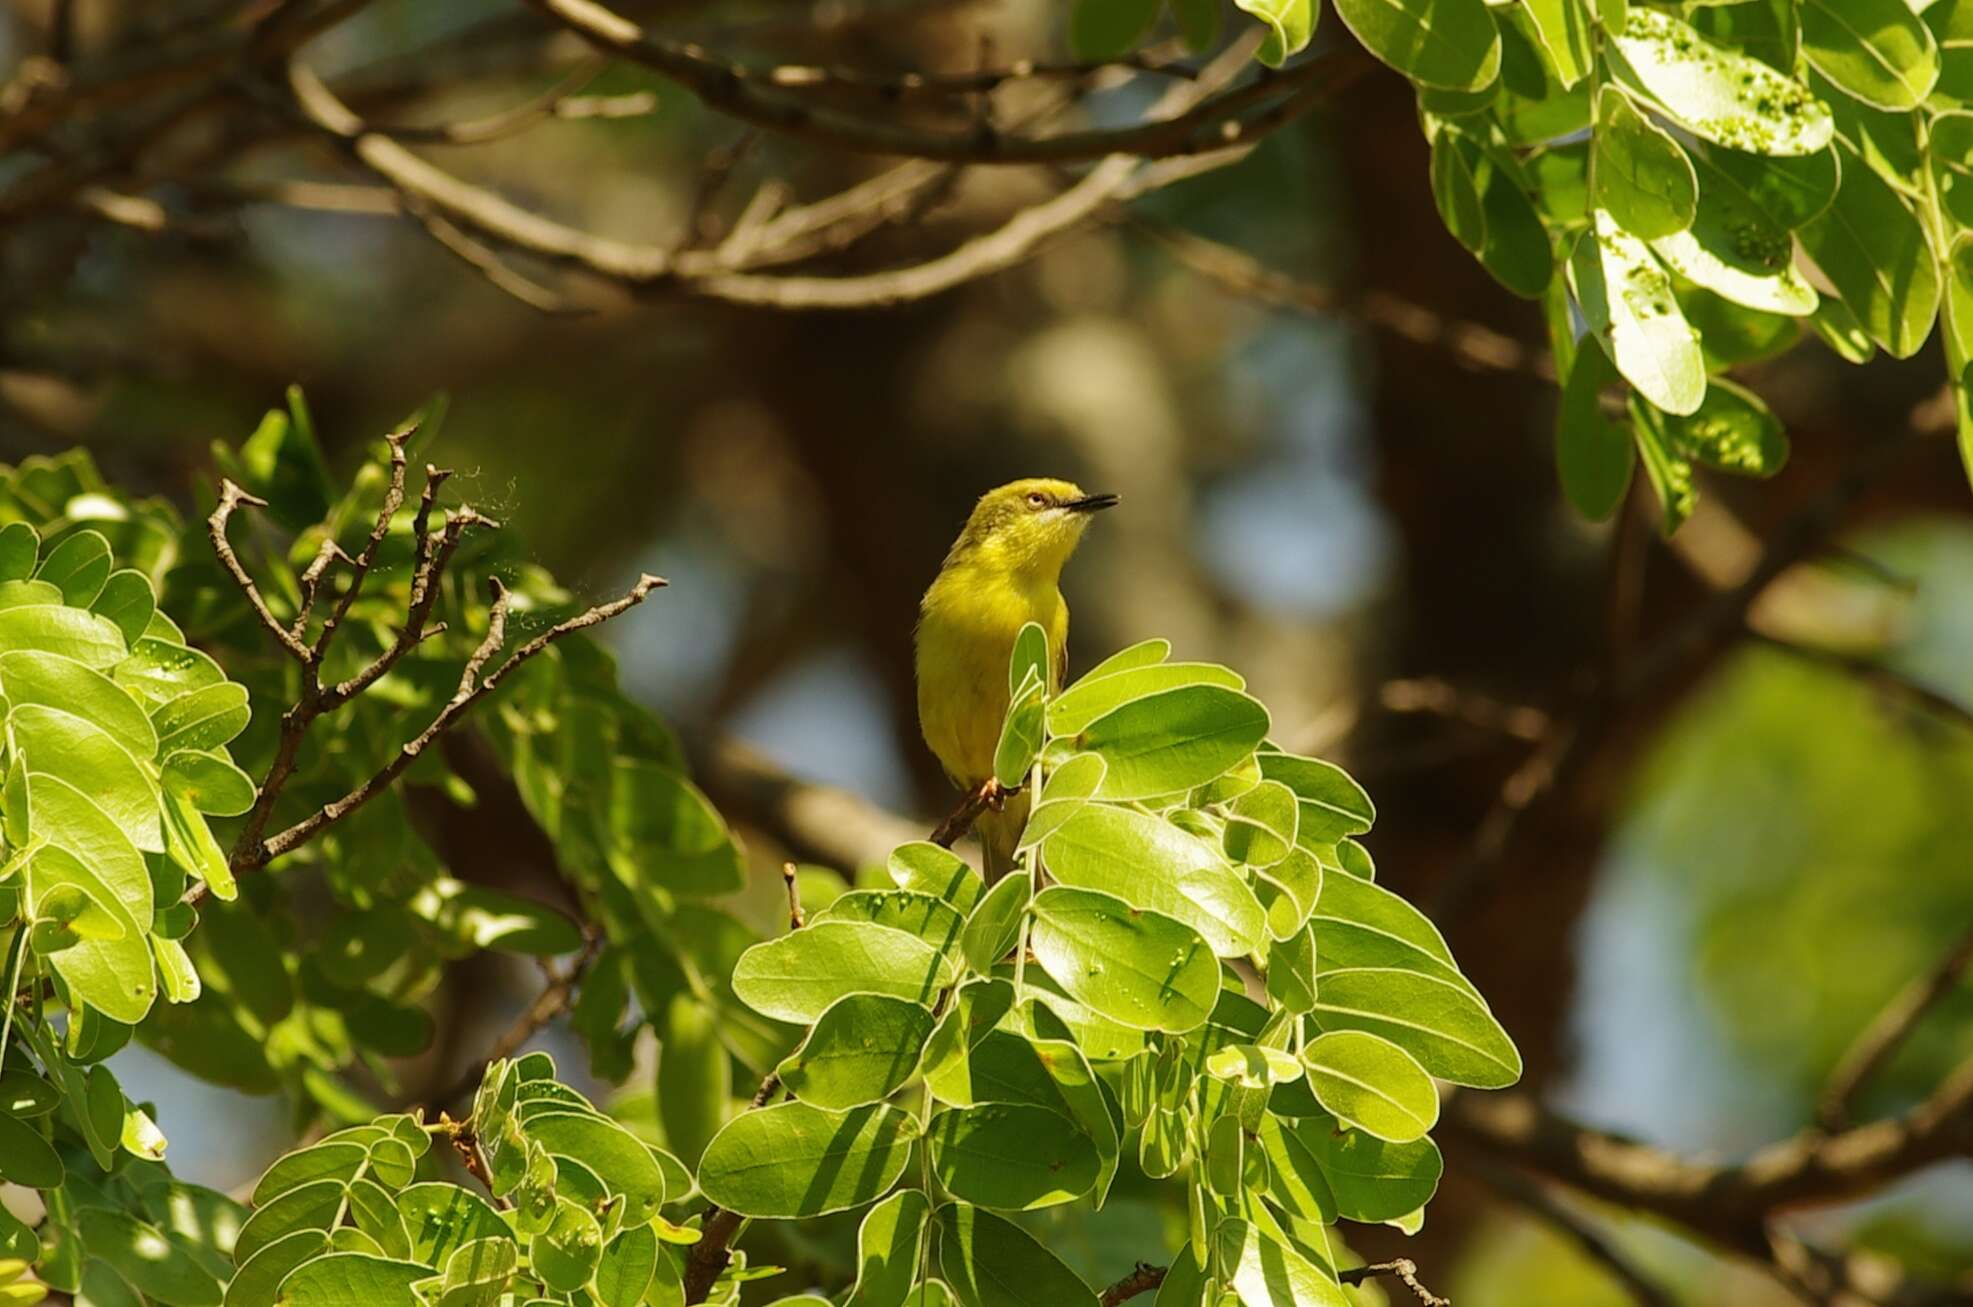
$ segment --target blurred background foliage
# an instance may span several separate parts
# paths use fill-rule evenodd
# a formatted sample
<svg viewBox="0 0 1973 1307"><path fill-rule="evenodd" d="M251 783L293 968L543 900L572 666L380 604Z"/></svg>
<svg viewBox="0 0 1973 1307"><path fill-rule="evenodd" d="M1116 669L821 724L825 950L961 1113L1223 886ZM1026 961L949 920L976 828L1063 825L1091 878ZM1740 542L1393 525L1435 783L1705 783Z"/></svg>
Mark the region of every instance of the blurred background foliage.
<svg viewBox="0 0 1973 1307"><path fill-rule="evenodd" d="M1069 570L1072 671L1147 635L1244 671L1288 747L1336 756L1378 797L1381 878L1420 899L1468 857L1472 833L1530 744L1515 718L1420 710L1422 677L1487 702L1559 713L1589 668L1632 657L1745 567L1754 541L1812 502L1935 385L1937 356L1852 368L1814 344L1748 370L1791 430L1794 460L1773 483L1709 482L1702 512L1668 545L1637 501L1610 527L1583 524L1559 498L1552 463L1553 385L1525 375L1467 370L1448 351L1372 328L1348 308L1379 292L1540 346L1539 312L1504 295L1439 225L1409 87L1379 70L1239 164L1149 198L1132 212L1234 243L1332 295L1337 313L1288 312L1198 278L1130 223L1081 233L1011 272L906 309L841 316L746 311L655 296L576 319L541 315L496 292L402 220L247 201L261 182L351 183L337 154L249 111L208 120L160 166L200 218L160 233L64 213L7 228L0 251L0 456L9 462L82 444L121 487L209 509L213 442L237 443L292 381L304 385L339 481L378 435L435 391L453 396L437 460L459 469L454 491L503 523L572 595L605 596L648 569L673 583L636 621L611 629L625 691L675 724L694 756L732 736L789 769L931 821L950 797L916 731L909 671L914 604L978 492L1019 475L1061 475L1124 497ZM1499 861L1486 896L1447 935L1529 1058L1530 1076L1582 1117L1688 1151L1736 1153L1807 1123L1817 1087L1861 1024L1973 923L1973 730L1841 665L1745 641L1626 711L1610 745ZM1790 572L1751 620L1762 633L1885 664L1963 706L1973 701L1973 507L1948 439L1905 456L1849 511L1844 551ZM656 113L620 122L551 122L519 138L434 155L598 229L663 241L732 213L769 176L821 195L878 165L770 139L750 146L705 214L695 202L707 157L741 138L673 88L625 69L592 93L656 92ZM665 2L620 7L727 53L887 67L944 66L1059 42L1065 9L1051 3ZM385 0L321 44L318 69L414 122L488 112L550 85L545 44L514 4ZM1464 1305L1624 1302L1600 1267L1453 1165L1427 1230L1359 1250L1458 1267L1438 1286ZM178 1176L228 1189L249 1180L283 1144L287 1113L259 1079L218 1095L132 1047L113 1064L154 1098ZM1962 1161L1857 1211L1814 1218L1948 1274L1973 1269L1973 1168ZM433 1080L483 1051L538 989L534 972L479 953L432 978ZM847 265L942 247L1048 192L1046 169L978 169ZM1694 1305L1786 1301L1766 1281L1636 1222L1619 1239ZM1907 1104L1973 1045L1965 991L1936 1011L1861 1104L1872 1112ZM1129 1223L1143 1239L1100 1258L1143 1256L1168 1214L1120 1195L1102 1230L1047 1230L1072 1263ZM463 881L541 895L519 857L462 823ZM208 6L80 4L78 41L105 42ZM780 902L774 841L741 827L754 875L736 910L765 928ZM48 5L16 0L0 22L0 71L41 48ZM645 1038L621 1110L651 1114L652 1053ZM463 27L471 57L426 67L420 48ZM825 1265L849 1255L849 1227L787 1255ZM249 140L224 186L205 186L198 162ZM544 1037L573 1076L584 1060L559 1029Z"/></svg>

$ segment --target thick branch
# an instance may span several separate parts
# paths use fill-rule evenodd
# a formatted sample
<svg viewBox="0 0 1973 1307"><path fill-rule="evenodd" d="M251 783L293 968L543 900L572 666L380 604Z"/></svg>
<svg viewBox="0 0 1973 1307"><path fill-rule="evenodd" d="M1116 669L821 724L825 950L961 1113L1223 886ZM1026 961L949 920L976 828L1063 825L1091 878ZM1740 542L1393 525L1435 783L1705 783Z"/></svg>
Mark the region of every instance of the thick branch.
<svg viewBox="0 0 1973 1307"><path fill-rule="evenodd" d="M1864 1196L1889 1182L1973 1149L1973 1060L1958 1067L1929 1097L1904 1115L1833 1134L1810 1130L1761 1149L1742 1163L1731 1165L1694 1161L1637 1141L1586 1127L1550 1112L1526 1095L1454 1093L1443 1120L1442 1137L1537 1171L1592 1196L1664 1216L1735 1251L1766 1258L1768 1247L1765 1225L1774 1214L1797 1207L1839 1204Z"/></svg>

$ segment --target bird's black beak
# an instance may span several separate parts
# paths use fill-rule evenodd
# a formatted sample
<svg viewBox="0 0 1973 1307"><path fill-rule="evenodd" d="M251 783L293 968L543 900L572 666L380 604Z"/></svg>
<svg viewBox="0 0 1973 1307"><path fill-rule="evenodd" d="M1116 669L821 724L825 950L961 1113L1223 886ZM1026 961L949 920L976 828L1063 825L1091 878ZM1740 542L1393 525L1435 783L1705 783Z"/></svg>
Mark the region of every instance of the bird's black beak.
<svg viewBox="0 0 1973 1307"><path fill-rule="evenodd" d="M1083 513L1092 512L1112 507L1120 503L1120 496L1115 493L1089 495L1065 502L1062 506L1072 512Z"/></svg>

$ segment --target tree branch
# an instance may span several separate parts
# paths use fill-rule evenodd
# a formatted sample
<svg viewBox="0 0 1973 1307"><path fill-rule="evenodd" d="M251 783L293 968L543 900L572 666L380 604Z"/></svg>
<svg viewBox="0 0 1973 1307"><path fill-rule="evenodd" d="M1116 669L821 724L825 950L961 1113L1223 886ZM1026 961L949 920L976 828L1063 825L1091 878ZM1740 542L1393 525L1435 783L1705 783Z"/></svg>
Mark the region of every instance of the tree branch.
<svg viewBox="0 0 1973 1307"><path fill-rule="evenodd" d="M1664 1288L1648 1278L1596 1227L1534 1182L1507 1168L1484 1164L1473 1171L1490 1188L1513 1203L1523 1207L1554 1228L1593 1261L1599 1264L1626 1290L1639 1307L1678 1307L1675 1299Z"/></svg>
<svg viewBox="0 0 1973 1307"><path fill-rule="evenodd" d="M537 997L496 1041L486 1055L467 1068L447 1089L433 1096L429 1105L442 1109L467 1099L473 1094L492 1062L510 1057L552 1021L567 1011L573 1002L578 988L603 947L603 935L590 929L585 932L583 947L566 971L557 973L544 962L547 982Z"/></svg>
<svg viewBox="0 0 1973 1307"><path fill-rule="evenodd" d="M1388 1277L1398 1280L1415 1295L1423 1307L1451 1307L1450 1301L1432 1293L1419 1279L1416 1263L1406 1257L1390 1261L1343 1269L1336 1277L1341 1284L1355 1286L1377 1277ZM1115 1307L1131 1299L1159 1289L1168 1273L1168 1268L1140 1262L1131 1272L1103 1290L1097 1299L1102 1307Z"/></svg>
<svg viewBox="0 0 1973 1307"><path fill-rule="evenodd" d="M848 79L816 69L778 69L763 76L744 66L713 58L695 46L653 37L629 19L591 0L529 0L531 6L601 51L647 66L692 92L709 108L749 124L798 138L857 151L912 158L992 164L1084 162L1122 153L1144 159L1210 152L1250 141L1297 115L1269 120L1261 127L1239 116L1288 95L1334 66L1330 57L1317 57L1277 71L1261 71L1249 83L1202 102L1195 95L1181 112L1155 108L1145 120L1127 127L1082 130L1038 138L1003 135L980 123L967 130L930 129L822 108L788 94L802 87ZM915 87L937 85L943 93L990 89L1008 75L989 73L952 78L917 78ZM1252 40L1235 42L1247 49L1240 63L1251 62ZM899 97L911 88L897 82Z"/></svg>
<svg viewBox="0 0 1973 1307"><path fill-rule="evenodd" d="M1847 1126L1850 1106L1860 1089L1908 1038L1925 1015L1957 986L1973 962L1973 927L1969 927L1928 972L1911 980L1860 1033L1833 1070L1818 1103L1817 1121L1826 1131L1838 1131Z"/></svg>

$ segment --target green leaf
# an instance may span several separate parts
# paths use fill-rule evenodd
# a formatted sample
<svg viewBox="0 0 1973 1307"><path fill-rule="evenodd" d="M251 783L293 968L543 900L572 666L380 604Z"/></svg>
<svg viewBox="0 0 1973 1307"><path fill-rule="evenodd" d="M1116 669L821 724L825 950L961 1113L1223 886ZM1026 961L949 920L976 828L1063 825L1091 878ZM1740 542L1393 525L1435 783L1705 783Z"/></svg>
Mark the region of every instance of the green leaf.
<svg viewBox="0 0 1973 1307"><path fill-rule="evenodd" d="M139 850L161 852L165 849L159 815L160 793L151 774L116 737L87 719L66 711L35 704L17 705L6 719L16 746L23 750L28 760L30 793L49 776L65 782L87 798Z"/></svg>
<svg viewBox="0 0 1973 1307"><path fill-rule="evenodd" d="M1896 358L1914 355L1929 335L1943 293L1938 260L1922 222L1910 205L1845 143L1838 143L1842 161L1840 185L1830 209L1802 228L1799 235L1806 252L1829 279L1868 335Z"/></svg>
<svg viewBox="0 0 1973 1307"><path fill-rule="evenodd" d="M944 899L963 913L971 912L985 888L979 872L949 850L926 840L901 845L890 853L887 866L890 877L900 888L934 895Z"/></svg>
<svg viewBox="0 0 1973 1307"><path fill-rule="evenodd" d="M0 583L23 581L32 576L40 545L38 533L27 522L15 521L0 529Z"/></svg>
<svg viewBox="0 0 1973 1307"><path fill-rule="evenodd" d="M1236 797L1226 808L1227 820L1221 843L1228 857L1236 862L1269 869L1287 858L1295 848L1299 832L1301 804L1295 792L1279 780L1265 780ZM1326 810L1316 809L1320 817L1329 815Z"/></svg>
<svg viewBox="0 0 1973 1307"><path fill-rule="evenodd" d="M60 1158L38 1129L12 1115L0 1111L0 1180L35 1189L53 1189L63 1182L65 1171Z"/></svg>
<svg viewBox="0 0 1973 1307"><path fill-rule="evenodd" d="M147 715L111 678L68 658L41 652L19 651L0 654L0 691L12 706L41 705L81 717L112 736L135 758L148 761L157 756L157 736Z"/></svg>
<svg viewBox="0 0 1973 1307"><path fill-rule="evenodd" d="M1331 971L1357 969L1388 969L1414 971L1470 990L1474 988L1458 969L1441 935L1431 921L1401 897L1371 882L1350 876L1326 876L1311 923L1316 941L1318 975Z"/></svg>
<svg viewBox="0 0 1973 1307"><path fill-rule="evenodd" d="M740 853L723 819L703 793L686 778L666 765L621 757L611 764L610 804L611 862L619 877L637 889L648 879L674 895L711 896L735 892L746 883Z"/></svg>
<svg viewBox="0 0 1973 1307"><path fill-rule="evenodd" d="M1115 59L1136 47L1148 33L1162 7L1160 0L1077 0L1071 13L1070 44L1079 59L1099 61Z"/></svg>
<svg viewBox="0 0 1973 1307"><path fill-rule="evenodd" d="M245 729L251 717L246 686L225 682L185 693L158 707L151 716L158 734L160 756L179 750L213 750L225 745Z"/></svg>
<svg viewBox="0 0 1973 1307"><path fill-rule="evenodd" d="M1479 1088L1500 1088L1517 1082L1522 1071L1521 1058L1514 1045L1470 986L1465 986L1422 973L1372 968L1349 968L1323 972L1313 1016L1322 1030L1358 1030L1383 1036L1412 1055L1432 1076Z"/></svg>
<svg viewBox="0 0 1973 1307"><path fill-rule="evenodd" d="M1607 211L1620 228L1647 241L1685 230L1693 221L1698 199L1698 182L1693 165L1673 138L1638 111L1628 95L1616 87L1604 87L1596 97L1592 206Z"/></svg>
<svg viewBox="0 0 1973 1307"><path fill-rule="evenodd" d="M34 579L56 586L61 591L64 603L74 608L88 608L101 592L113 568L112 551L107 539L96 530L82 530L68 536L44 553Z"/></svg>
<svg viewBox="0 0 1973 1307"><path fill-rule="evenodd" d="M1337 14L1370 53L1421 85L1456 90L1479 90L1495 80L1500 70L1500 36L1492 17L1482 0L1337 0Z"/></svg>
<svg viewBox="0 0 1973 1307"><path fill-rule="evenodd" d="M452 1184L429 1182L412 1185L397 1195L397 1205L411 1239L413 1258L435 1265L443 1265L456 1250L479 1239L512 1238L510 1229L493 1207L477 1194Z"/></svg>
<svg viewBox="0 0 1973 1307"><path fill-rule="evenodd" d="M239 1268L228 1284L224 1299L225 1307L273 1307L280 1284L295 1268L329 1250L329 1236L325 1230L310 1229L295 1231L239 1260Z"/></svg>
<svg viewBox="0 0 1973 1307"><path fill-rule="evenodd" d="M1486 207L1480 198L1480 148L1462 132L1432 132L1432 163L1429 170L1432 183L1432 203L1438 204L1438 221L1442 221L1454 240L1476 255L1486 248Z"/></svg>
<svg viewBox="0 0 1973 1307"><path fill-rule="evenodd" d="M620 1197L624 1220L628 1224L643 1224L655 1216L667 1193L662 1171L651 1150L621 1125L592 1111L576 1108L529 1114L522 1129L528 1138L541 1143L551 1156L576 1160L597 1176L610 1194Z"/></svg>
<svg viewBox="0 0 1973 1307"><path fill-rule="evenodd" d="M1697 499L1691 463L1672 446L1662 427L1666 416L1634 394L1629 402L1634 434L1647 477L1661 506L1661 533L1668 538L1689 518Z"/></svg>
<svg viewBox="0 0 1973 1307"><path fill-rule="evenodd" d="M1973 106L1973 4L1966 0L1936 0L1922 9L1921 17L1931 31L1940 52L1941 73L1930 100L1932 107L1943 109L1959 109Z"/></svg>
<svg viewBox="0 0 1973 1307"><path fill-rule="evenodd" d="M1179 1033L1197 1027L1207 1019L1219 989L1218 967L1207 944L1191 927L1158 913L1134 908L1112 895L1055 885L1036 896L1030 948L1044 971L1074 998L1108 1018L1134 1028Z"/></svg>
<svg viewBox="0 0 1973 1307"><path fill-rule="evenodd" d="M1218 686L1193 685L1131 700L1099 718L1077 735L1077 748L1102 755L1108 768L1097 797L1115 800L1138 799L1181 792L1212 780L1248 756L1268 731L1269 721L1266 708L1250 696Z"/></svg>
<svg viewBox="0 0 1973 1307"><path fill-rule="evenodd" d="M1931 32L1904 0L1801 0L1798 9L1803 54L1810 64L1843 90L1870 105L1893 111L1907 111L1922 105L1941 76L1940 52Z"/></svg>
<svg viewBox="0 0 1973 1307"><path fill-rule="evenodd" d="M116 662L111 674L117 683L136 695L152 710L189 691L223 683L225 675L214 661L202 652L152 637L146 637L132 647L128 657Z"/></svg>
<svg viewBox="0 0 1973 1307"><path fill-rule="evenodd" d="M111 574L90 606L92 611L114 623L123 634L126 644L133 645L143 636L156 610L156 596L148 577L134 569L122 569Z"/></svg>
<svg viewBox="0 0 1973 1307"><path fill-rule="evenodd" d="M1293 1056L1279 1049L1252 1044L1225 1044L1206 1059L1206 1070L1215 1077L1246 1089L1269 1089L1275 1084L1291 1081L1301 1076L1302 1069Z"/></svg>
<svg viewBox="0 0 1973 1307"><path fill-rule="evenodd" d="M454 1250L443 1266L439 1301L446 1307L494 1307L519 1264L519 1248L511 1239L489 1238L474 1241Z"/></svg>
<svg viewBox="0 0 1973 1307"><path fill-rule="evenodd" d="M1161 638L1152 638L1133 644L1108 656L1084 674L1083 681L1091 681L1119 672L1162 662L1168 658L1172 647L1169 641Z"/></svg>
<svg viewBox="0 0 1973 1307"><path fill-rule="evenodd" d="M730 1122L709 1144L699 1167L698 1184L711 1202L742 1215L779 1220L815 1216L862 1206L885 1192L901 1176L916 1134L916 1121L908 1114L890 1105L874 1105L837 1113L797 1101L745 1112Z"/></svg>
<svg viewBox="0 0 1973 1307"><path fill-rule="evenodd" d="M1212 1232L1217 1261L1230 1269L1229 1280L1243 1307L1351 1307L1350 1299L1327 1273L1292 1248L1263 1234L1260 1229L1244 1220L1227 1217Z"/></svg>
<svg viewBox="0 0 1973 1307"><path fill-rule="evenodd" d="M222 754L181 750L165 762L161 782L199 813L223 816L238 816L250 810L257 796L257 788L250 777Z"/></svg>
<svg viewBox="0 0 1973 1307"><path fill-rule="evenodd" d="M967 1203L950 1203L939 1208L940 1264L945 1278L965 1307L1098 1307L1097 1295L1049 1250L1019 1226Z"/></svg>
<svg viewBox="0 0 1973 1307"><path fill-rule="evenodd" d="M550 956L572 952L582 947L582 931L571 918L544 903L476 885L468 885L449 877L438 877L424 885L406 905L415 915L471 948L492 949L538 956Z"/></svg>
<svg viewBox="0 0 1973 1307"><path fill-rule="evenodd" d="M666 1141L689 1167L696 1164L705 1147L726 1120L732 1096L731 1057L718 1038L719 1014L712 1006L685 992L672 995L663 1013L657 1076L657 1112L664 1126Z"/></svg>
<svg viewBox="0 0 1973 1307"><path fill-rule="evenodd" d="M1380 1037L1356 1031L1336 1031L1316 1037L1302 1051L1309 1081L1316 1099L1340 1121L1392 1143L1403 1143L1424 1137L1439 1119L1439 1097L1430 1077L1406 1051Z"/></svg>
<svg viewBox="0 0 1973 1307"><path fill-rule="evenodd" d="M1534 27L1541 50L1545 53L1550 70L1564 88L1572 88L1588 74L1594 65L1595 55L1587 7L1578 0L1520 0Z"/></svg>
<svg viewBox="0 0 1973 1307"><path fill-rule="evenodd" d="M1319 16L1318 0L1234 0L1236 7L1265 23L1270 31L1257 53L1257 58L1269 67L1280 67L1287 57L1300 52L1309 44Z"/></svg>
<svg viewBox="0 0 1973 1307"><path fill-rule="evenodd" d="M777 939L755 945L742 954L732 973L732 994L762 1015L803 1024L813 1023L835 1002L849 993L870 992L923 1002L953 981L949 960L922 940L903 931L870 924L832 921L816 923Z"/></svg>
<svg viewBox="0 0 1973 1307"><path fill-rule="evenodd" d="M1157 817L1094 802L1078 810L1042 846L1050 874L1063 885L1098 891L1189 925L1221 956L1239 956L1259 950L1265 929L1264 913L1252 890L1211 845Z"/></svg>
<svg viewBox="0 0 1973 1307"><path fill-rule="evenodd" d="M1771 156L1807 155L1823 149L1833 137L1833 121L1828 110L1804 84L1759 62L1711 42L1681 20L1660 10L1632 7L1614 41L1614 71L1628 85L1645 93L1673 120L1701 138L1735 149Z"/></svg>
<svg viewBox="0 0 1973 1307"><path fill-rule="evenodd" d="M596 1270L602 1256L603 1232L596 1218L584 1205L566 1197L557 1199L554 1215L547 1228L533 1238L529 1251L531 1268L547 1287L560 1293L568 1293L586 1286Z"/></svg>
<svg viewBox="0 0 1973 1307"><path fill-rule="evenodd" d="M1013 789L1023 784L1040 750L1045 735L1043 716L1046 702L1044 681L1032 673L1011 700L994 755L994 775L1003 787Z"/></svg>
<svg viewBox="0 0 1973 1307"><path fill-rule="evenodd" d="M840 896L809 921L811 925L829 921L858 922L884 926L914 935L941 953L948 953L958 944L965 920L960 912L941 898L917 890L852 890Z"/></svg>
<svg viewBox="0 0 1973 1307"><path fill-rule="evenodd" d="M1589 328L1603 344L1626 380L1659 407L1672 412L1693 412L1703 399L1706 377L1698 341L1674 298L1669 277L1642 241L1621 229L1606 211L1595 212L1592 230L1580 237L1569 265L1572 284Z"/></svg>
<svg viewBox="0 0 1973 1307"><path fill-rule="evenodd" d="M106 1261L148 1298L167 1307L218 1307L223 1297L220 1283L185 1251L156 1228L124 1212L89 1206L80 1211L80 1237L90 1256Z"/></svg>
<svg viewBox="0 0 1973 1307"><path fill-rule="evenodd" d="M1337 1218L1337 1203L1320 1165L1306 1144L1271 1111L1262 1121L1256 1140L1268 1164L1267 1197L1286 1213L1299 1219L1326 1225L1334 1224Z"/></svg>
<svg viewBox="0 0 1973 1307"><path fill-rule="evenodd" d="M1653 251L1679 274L1733 302L1756 310L1804 317L1815 309L1819 296L1794 267L1794 243L1786 226L1776 220L1738 183L1702 157L1694 160L1700 185L1697 212L1690 228L1652 241Z"/></svg>
<svg viewBox="0 0 1973 1307"><path fill-rule="evenodd" d="M1301 806L1296 838L1305 843L1332 844L1343 837L1369 832L1375 820L1375 808L1365 790L1340 767L1327 761L1267 749L1257 754L1263 777L1280 782L1292 790Z"/></svg>
<svg viewBox="0 0 1973 1307"><path fill-rule="evenodd" d="M642 1301L653 1280L660 1255L659 1241L648 1225L625 1229L606 1245L593 1280L593 1296L605 1307L634 1307Z"/></svg>
<svg viewBox="0 0 1973 1307"><path fill-rule="evenodd" d="M923 1249L921 1238L930 1209L923 1191L908 1189L899 1191L872 1207L860 1224L858 1236L858 1273L853 1290L843 1307L905 1307L919 1274Z"/></svg>
<svg viewBox="0 0 1973 1307"><path fill-rule="evenodd" d="M265 1204L257 1206L236 1237L234 1252L236 1260L243 1264L261 1249L300 1230L328 1231L343 1203L347 1185L340 1179L326 1178L289 1189Z"/></svg>
<svg viewBox="0 0 1973 1307"><path fill-rule="evenodd" d="M1621 503L1634 469L1635 455L1629 432L1605 416L1600 402L1603 389L1618 379L1615 369L1599 343L1578 349L1566 381L1558 413L1557 464L1561 487L1572 506L1585 517L1596 522L1609 518Z"/></svg>
<svg viewBox="0 0 1973 1307"><path fill-rule="evenodd" d="M1244 678L1221 665L1206 663L1166 663L1161 661L1105 672L1108 662L1070 686L1049 702L1045 718L1050 736L1074 736L1088 728L1090 724L1124 704L1155 694L1196 685L1218 686L1237 691L1245 689Z"/></svg>
<svg viewBox="0 0 1973 1307"><path fill-rule="evenodd" d="M302 1265L281 1282L278 1299L282 1307L423 1307L411 1285L432 1275L430 1268L414 1263L397 1261L361 1253L337 1252Z"/></svg>
<svg viewBox="0 0 1973 1307"><path fill-rule="evenodd" d="M1101 1163L1093 1142L1074 1121L1054 1111L1030 1104L984 1103L970 1107L948 1109L933 1117L928 1133L934 1171L947 1191L961 1200L998 1210L1027 1210L1071 1202L1096 1187Z"/></svg>
<svg viewBox="0 0 1973 1307"><path fill-rule="evenodd" d="M1045 692L1054 680L1054 672L1046 633L1040 624L1030 620L1017 633L1011 650L1008 673L1008 689L1010 700L1018 697L1022 688L1031 677L1042 685Z"/></svg>
<svg viewBox="0 0 1973 1307"><path fill-rule="evenodd" d="M1007 955L1017 942L1021 917L1028 903L1032 886L1026 875L1010 875L999 881L974 910L965 923L960 940L961 953L968 966L981 973L990 972L994 963Z"/></svg>
<svg viewBox="0 0 1973 1307"><path fill-rule="evenodd" d="M936 1022L931 1012L920 1003L880 994L851 994L839 1000L823 1013L801 1046L776 1069L783 1084L800 1099L823 1108L844 1109L884 1099L914 1075ZM1023 878L1008 879L1024 886Z"/></svg>
<svg viewBox="0 0 1973 1307"><path fill-rule="evenodd" d="M1716 146L1707 147L1703 154L1710 169L1726 178L1774 221L1792 230L1802 227L1830 206L1838 190L1840 169L1834 145L1798 157L1778 158Z"/></svg>
<svg viewBox="0 0 1973 1307"><path fill-rule="evenodd" d="M1973 228L1973 113L1956 112L1933 116L1926 142L1930 174L1946 217L1959 228Z"/></svg>
<svg viewBox="0 0 1973 1307"><path fill-rule="evenodd" d="M1654 433L1679 455L1723 472L1768 478L1780 471L1788 456L1789 443L1778 420L1759 397L1733 382L1718 378L1710 384L1705 401L1696 413L1685 416L1659 414L1654 417Z"/></svg>
<svg viewBox="0 0 1973 1307"><path fill-rule="evenodd" d="M1292 1132L1317 1160L1335 1198L1337 1212L1344 1218L1369 1224L1397 1219L1422 1208L1434 1194L1444 1167L1437 1147L1428 1138L1405 1144L1386 1143L1358 1130L1345 1130L1327 1116L1309 1118L1297 1123Z"/></svg>
<svg viewBox="0 0 1973 1307"><path fill-rule="evenodd" d="M289 388L289 413L271 409L231 461L244 488L269 502L269 512L283 525L295 531L322 521L330 512L332 493L329 475L298 387Z"/></svg>
<svg viewBox="0 0 1973 1307"><path fill-rule="evenodd" d="M126 654L122 633L112 621L81 609L42 603L0 608L0 651L37 650L70 658L90 668L104 670L120 662Z"/></svg>

